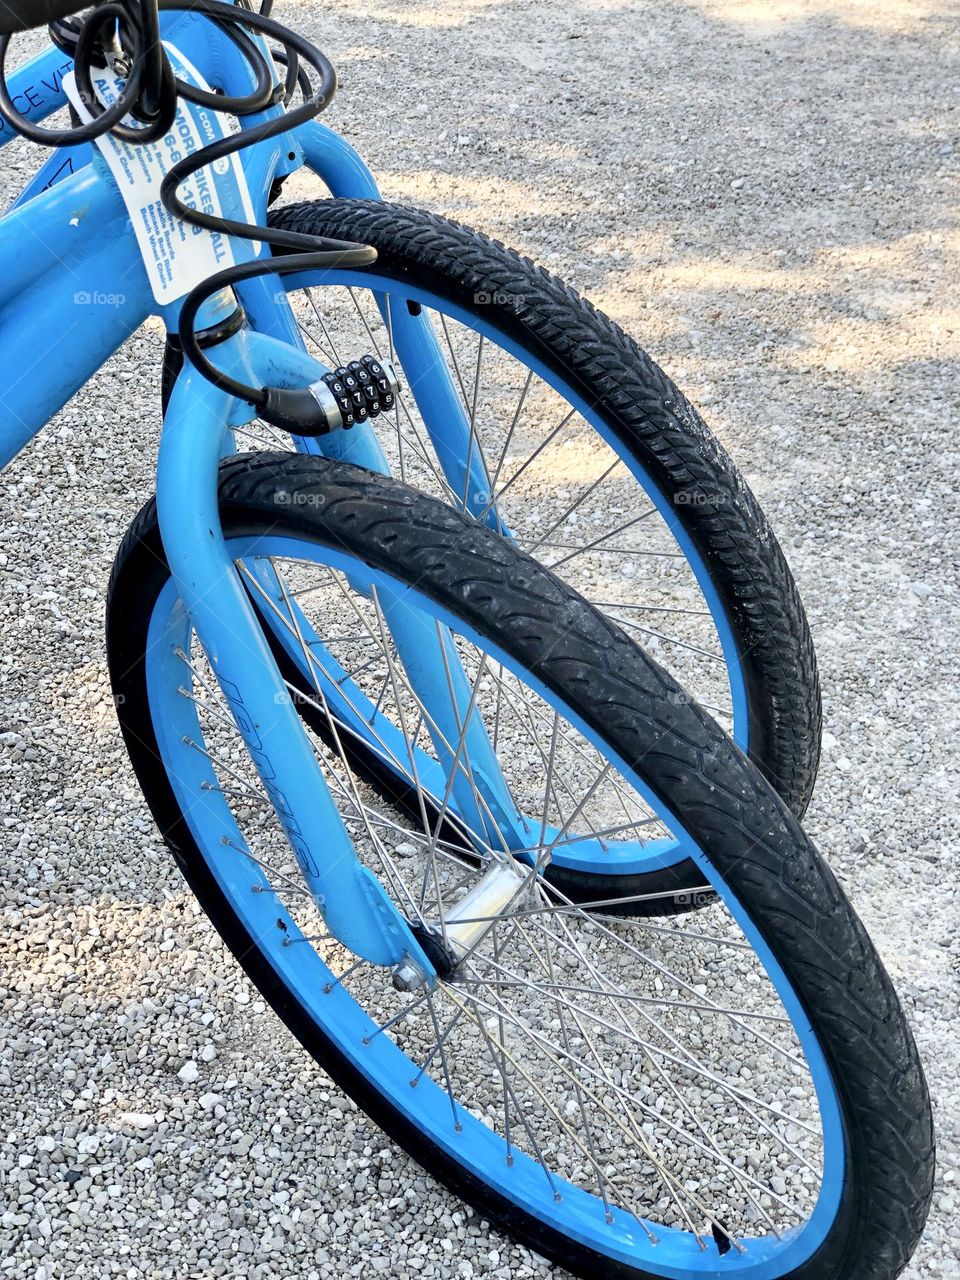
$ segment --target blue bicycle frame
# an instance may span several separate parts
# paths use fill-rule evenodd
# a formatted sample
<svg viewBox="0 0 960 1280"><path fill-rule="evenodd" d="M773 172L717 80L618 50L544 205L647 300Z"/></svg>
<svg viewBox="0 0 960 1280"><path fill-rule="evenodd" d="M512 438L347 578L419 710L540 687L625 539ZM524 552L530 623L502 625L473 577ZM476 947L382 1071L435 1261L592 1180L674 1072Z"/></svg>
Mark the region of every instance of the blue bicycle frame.
<svg viewBox="0 0 960 1280"><path fill-rule="evenodd" d="M433 967L377 879L361 866L224 542L216 503L219 458L232 451L232 429L256 416L252 408L229 397L186 365L173 391L163 426L157 473L158 519L173 579L329 929L354 953L376 964L396 965L411 957L432 980ZM6 358L0 381L0 468L9 462L151 314L160 315L169 332L176 332L180 304L157 305L122 194L95 146L78 146L54 152L0 223L0 338ZM397 598L386 604L387 619L401 658L432 717L440 762L450 771L454 805L466 823L489 839L491 815L496 814L497 840L518 851L529 841L526 821L513 807L482 724L469 710L466 685L451 646L424 616ZM488 505L489 485L480 460L469 447L470 427L428 320L401 307L391 317L396 351L452 488L477 512ZM215 349L217 364L241 380L259 385L303 386L328 371L308 355L278 280L265 276L237 288L249 325ZM306 164L333 195L379 199L375 180L356 152L331 130L314 123L244 150L241 160L257 220L263 223L272 180ZM164 33L207 79L232 94L250 92L250 72L234 45L206 20L189 14L164 15ZM53 49L9 77L14 104L36 121L66 104L63 81L71 63ZM322 440L298 441L304 451L332 453L377 470L388 470L374 432L365 424ZM237 297L230 290L209 300L201 316L208 326L236 311ZM470 757L472 774L483 780L484 803L448 745L459 740ZM4 122L0 146L13 136Z"/></svg>

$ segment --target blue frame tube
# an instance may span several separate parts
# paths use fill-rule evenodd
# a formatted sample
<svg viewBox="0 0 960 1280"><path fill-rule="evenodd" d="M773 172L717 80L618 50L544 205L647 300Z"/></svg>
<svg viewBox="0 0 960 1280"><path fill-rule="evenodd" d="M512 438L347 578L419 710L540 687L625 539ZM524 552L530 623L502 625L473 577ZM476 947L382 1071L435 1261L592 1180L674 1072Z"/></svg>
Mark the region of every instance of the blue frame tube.
<svg viewBox="0 0 960 1280"><path fill-rule="evenodd" d="M162 313L169 329L176 326L179 306L160 311L150 292L147 276L123 200L96 148L72 148L51 155L0 224L0 339L4 340L5 360L0 375L0 466L5 465L142 323L148 315ZM189 13L164 15L164 31L205 76L240 94L250 89L251 73L233 43L207 21ZM33 120L41 120L66 103L61 81L71 62L53 47L10 75L10 90ZM274 174L296 146L281 137L253 146L241 157L258 218L263 219ZM51 339L57 347L57 359L43 362L43 378L29 376L51 350ZM6 124L0 131L0 146L14 136ZM71 163L89 159L78 172L68 173Z"/></svg>
<svg viewBox="0 0 960 1280"><path fill-rule="evenodd" d="M450 488L469 512L477 515L489 505L490 482L462 402L454 386L437 337L425 314L412 315L407 308L392 308L388 317L386 295L375 293L384 323L390 325L395 349L410 392L414 397ZM382 199L373 176L357 152L343 139L321 123L312 122L296 131L306 165L321 179L334 196L378 200ZM503 532L495 509L491 509L485 522ZM287 287L295 287L294 278L287 278Z"/></svg>
<svg viewBox="0 0 960 1280"><path fill-rule="evenodd" d="M0 245L0 277L4 306L0 313L0 341L4 354L3 382L0 386L0 467L5 466L141 324L154 307L139 252L127 225L126 213L115 186L92 166L48 191L4 221Z"/></svg>
<svg viewBox="0 0 960 1280"><path fill-rule="evenodd" d="M63 75L72 68L72 60L56 47L52 46L9 74L7 78L9 92L15 106L32 124L44 119L66 103L66 98L62 87ZM4 146L16 136L8 122L0 117L0 147Z"/></svg>
<svg viewBox="0 0 960 1280"><path fill-rule="evenodd" d="M92 165L39 195L30 203L7 213L0 222L0 305L16 304L19 314L23 309L23 292L45 274L71 279L108 236L112 238L111 251L121 257L123 273L138 265L145 279L138 248L129 227L126 210L115 184L102 167ZM32 324L29 313L19 317L20 326L26 328Z"/></svg>
<svg viewBox="0 0 960 1280"><path fill-rule="evenodd" d="M449 637L438 637L432 621L399 599L384 599L384 612L404 666L419 697L434 719L429 731L442 766L453 769L452 797L454 810L495 848L522 849L530 840L529 825L514 805L480 716L467 716L470 691ZM468 506L479 511L488 503L489 484L478 451L470 449L470 427L428 318L401 309L388 317L398 356L454 493L462 490L470 474L473 486L468 495ZM304 160L334 194L380 199L374 178L356 151L333 131L314 121L296 131ZM285 281L270 276L250 283L257 287L239 292L257 331L270 332L305 351L303 340L289 307L283 302ZM300 451L340 458L386 475L390 469L370 422L315 440L297 440ZM386 296L376 295L385 324L388 320ZM456 747L466 722L463 751L455 764ZM474 782L482 786L482 803L474 793ZM461 461L474 453L468 467Z"/></svg>

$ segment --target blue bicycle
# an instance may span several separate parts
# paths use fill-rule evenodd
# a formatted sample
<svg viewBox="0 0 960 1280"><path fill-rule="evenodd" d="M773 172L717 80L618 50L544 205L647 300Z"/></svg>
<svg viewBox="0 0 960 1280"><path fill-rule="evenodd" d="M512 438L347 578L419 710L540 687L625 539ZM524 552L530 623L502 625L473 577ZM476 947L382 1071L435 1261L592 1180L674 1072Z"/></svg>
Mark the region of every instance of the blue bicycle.
<svg viewBox="0 0 960 1280"><path fill-rule="evenodd" d="M797 824L815 775L819 713L812 648L790 575L757 506L693 409L632 341L575 294L528 262L459 225L380 202L368 170L340 138L314 121L336 87L328 60L269 14L215 0L110 0L79 19L70 0L6 5L0 29L0 103L8 128L56 149L0 225L0 276L6 346L0 460L7 462L151 313L167 327L157 492L123 539L110 584L106 639L118 714L135 773L174 859L241 964L318 1062L411 1154L483 1213L578 1275L889 1278L905 1265L925 1220L934 1163L929 1105L917 1052L883 967L845 897ZM6 77L10 32L49 21L52 50ZM306 167L334 198L269 210L286 177ZM69 108L61 126L36 123Z"/></svg>

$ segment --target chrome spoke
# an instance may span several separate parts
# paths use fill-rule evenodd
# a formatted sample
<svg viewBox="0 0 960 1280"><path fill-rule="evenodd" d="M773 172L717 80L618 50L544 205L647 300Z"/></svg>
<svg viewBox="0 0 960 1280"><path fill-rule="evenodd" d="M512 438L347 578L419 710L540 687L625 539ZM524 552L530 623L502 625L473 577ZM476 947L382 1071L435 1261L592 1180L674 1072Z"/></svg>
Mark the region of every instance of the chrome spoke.
<svg viewBox="0 0 960 1280"><path fill-rule="evenodd" d="M334 366L341 366L343 362L327 327L326 321L321 311L317 305L311 289L306 289L306 293L314 314L320 325L328 345L329 350L332 354Z"/></svg>
<svg viewBox="0 0 960 1280"><path fill-rule="evenodd" d="M469 433L465 467L464 486L461 498L461 506L464 511L468 510L471 467L478 446L477 429L477 410L485 339L481 334L478 345L476 368L471 399L467 407L469 414Z"/></svg>
<svg viewBox="0 0 960 1280"><path fill-rule="evenodd" d="M581 554L586 554L596 549L609 539L623 533L652 516L657 514L657 508L651 507L639 515L611 530L604 533L576 551L553 562L548 566L551 570L555 570Z"/></svg>
<svg viewBox="0 0 960 1280"><path fill-rule="evenodd" d="M657 639L663 642L696 654L701 657L713 662L725 665L725 659L721 656L710 652L697 645L693 645L677 638L668 636L658 631L624 619L617 619L619 625Z"/></svg>
<svg viewBox="0 0 960 1280"><path fill-rule="evenodd" d="M613 610L668 613L673 614L704 617L711 616L709 610L694 609L651 605L637 602L601 601L591 600L595 607L605 610Z"/></svg>
<svg viewBox="0 0 960 1280"><path fill-rule="evenodd" d="M663 559L685 559L684 553L679 551L666 551L625 547L612 547L604 546L601 554L611 554L658 558ZM549 550L560 551L571 551L579 554L586 549L582 547L563 543L544 544Z"/></svg>
<svg viewBox="0 0 960 1280"><path fill-rule="evenodd" d="M496 493L497 486L506 458L523 410L534 376L532 369L528 372L504 440L497 466L491 479L491 493Z"/></svg>
<svg viewBox="0 0 960 1280"><path fill-rule="evenodd" d="M533 541L520 543L531 555L542 546L593 494L612 474L618 467L624 465L621 458L617 457L565 511Z"/></svg>
<svg viewBox="0 0 960 1280"><path fill-rule="evenodd" d="M478 515L477 519L482 521L493 507L499 504L505 494L559 435L576 413L576 409L570 409L556 427L550 432L496 493L491 495L490 500Z"/></svg>

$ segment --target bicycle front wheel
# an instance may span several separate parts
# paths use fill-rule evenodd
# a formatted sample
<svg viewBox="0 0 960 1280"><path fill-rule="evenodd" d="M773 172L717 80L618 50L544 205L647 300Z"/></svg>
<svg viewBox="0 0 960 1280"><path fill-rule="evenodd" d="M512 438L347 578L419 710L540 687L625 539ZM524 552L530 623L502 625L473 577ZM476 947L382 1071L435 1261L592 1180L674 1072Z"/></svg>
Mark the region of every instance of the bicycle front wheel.
<svg viewBox="0 0 960 1280"><path fill-rule="evenodd" d="M429 497L336 462L259 454L223 465L220 494L226 543L251 594L295 628L304 613L330 649L361 656L347 682L321 658L289 693L328 719L314 746L358 853L432 952L438 983L394 988L389 971L360 961L332 937L310 896L169 577L152 505L124 540L111 583L107 648L119 715L136 774L178 864L237 958L304 1045L385 1130L458 1194L525 1243L581 1276L827 1280L891 1280L907 1260L924 1222L933 1169L930 1108L915 1047L882 964L834 878L758 770L619 628L509 542ZM678 840L711 899L692 928L583 910L541 876L557 849L594 839L630 843ZM356 729L349 702L357 688L375 708L376 741L423 801L417 822L354 772L344 743ZM440 644L439 671L405 658L391 625L409 615L426 622ZM461 708L458 733L442 732L434 676Z"/></svg>

